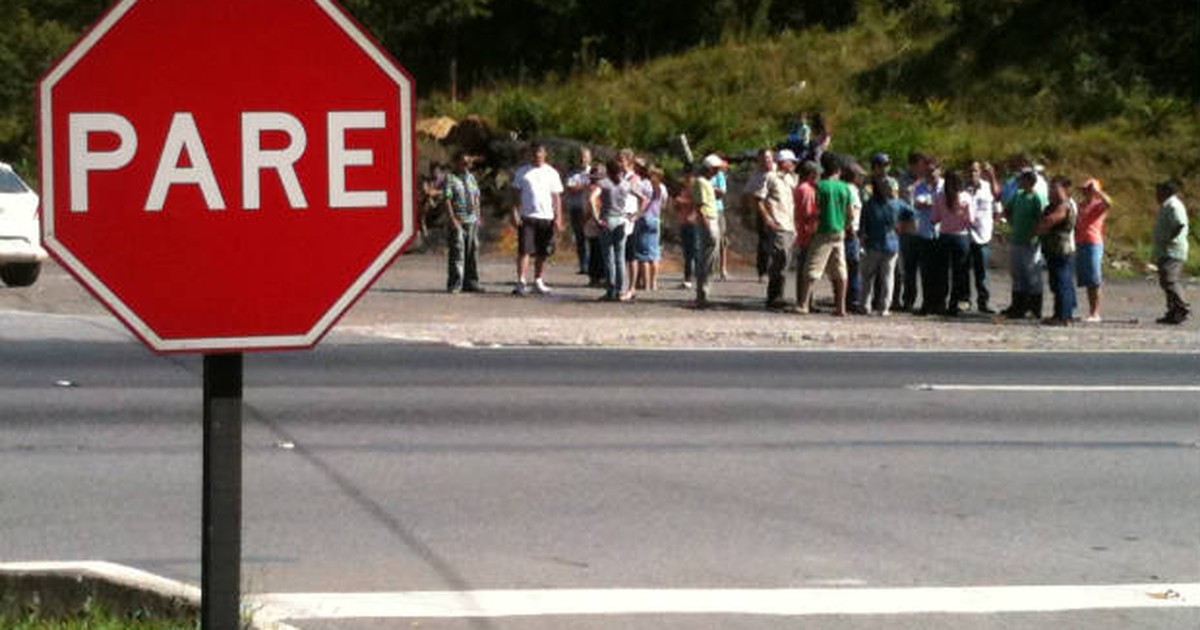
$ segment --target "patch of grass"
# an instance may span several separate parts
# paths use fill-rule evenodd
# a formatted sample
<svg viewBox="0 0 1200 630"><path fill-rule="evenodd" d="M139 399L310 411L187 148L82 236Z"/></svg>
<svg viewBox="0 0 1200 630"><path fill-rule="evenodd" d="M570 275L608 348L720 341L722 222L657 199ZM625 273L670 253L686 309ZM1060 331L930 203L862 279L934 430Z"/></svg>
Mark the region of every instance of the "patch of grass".
<svg viewBox="0 0 1200 630"><path fill-rule="evenodd" d="M201 627L198 619L171 619L157 618L148 613L139 612L128 615L116 615L95 604L89 602L79 614L61 617L45 615L35 611L19 616L8 614L0 614L0 628L7 630L197 630Z"/></svg>
<svg viewBox="0 0 1200 630"><path fill-rule="evenodd" d="M1184 198L1195 217L1200 169L1200 105L1156 94L1138 81L1123 85L1110 70L1089 57L1063 59L1056 70L1080 77L1079 94L1038 89L1038 68L1001 63L985 78L971 76L970 50L943 27L945 2L920 2L909 12L885 12L882 3L865 3L857 25L834 33L817 28L760 38L729 40L620 71L601 61L595 69L535 86L500 86L478 91L463 103L451 107L443 96L425 102L426 113L478 113L506 128L531 136L562 136L609 146L629 146L665 157L672 138L687 133L696 154L716 150L734 153L780 142L797 111L821 111L833 125L833 150L865 158L875 151L887 151L899 163L910 150L928 150L954 166L975 159L998 162L1019 151L1033 154L1052 172L1079 180L1100 177L1116 202L1108 222L1108 249L1121 258L1144 261L1155 210L1154 183L1171 176L1184 182ZM952 85L930 85L926 92L911 87L917 64L934 64L939 51L955 55L934 78ZM1195 246L1187 269L1200 272L1200 246Z"/></svg>

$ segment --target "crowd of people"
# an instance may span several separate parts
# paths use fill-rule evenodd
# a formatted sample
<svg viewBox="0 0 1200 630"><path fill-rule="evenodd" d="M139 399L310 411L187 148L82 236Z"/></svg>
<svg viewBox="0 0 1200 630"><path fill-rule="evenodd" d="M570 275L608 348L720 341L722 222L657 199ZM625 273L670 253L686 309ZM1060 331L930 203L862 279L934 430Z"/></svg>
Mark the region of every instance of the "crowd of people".
<svg viewBox="0 0 1200 630"><path fill-rule="evenodd" d="M683 288L695 290L695 307L706 308L714 301L714 281L728 279L728 207L741 207L752 213L758 229L757 269L768 309L805 314L813 311L813 288L825 277L832 283L834 316L853 314L887 316L896 311L953 317L970 310L995 315L988 275L991 244L997 223L1007 222L1012 292L1004 318L1043 318L1046 286L1054 299L1044 324L1066 327L1076 321L1077 286L1085 289L1089 305L1082 321L1101 322L1105 222L1112 205L1101 181L1092 177L1077 187L1063 176L1048 177L1024 155L1011 158L1005 180L990 163L974 162L952 169L930 155L914 151L903 169L896 169L887 153L872 154L867 171L856 160L827 151L830 135L818 115L811 124L795 128L781 147L760 149L741 192L730 192L729 163L715 152L682 170L672 195L663 173L626 148L604 163L597 163L588 149L581 149L565 178L548 161L546 146L532 145L528 161L512 175L511 220L517 234L516 295L552 293L544 273L559 231L570 226L579 274L589 276L589 286L603 290L602 300L621 302L634 300L639 290L658 290L663 218L669 211L676 215L683 258ZM448 291L481 292L478 263L480 192L467 155L458 154L443 180L440 197L450 217ZM1161 324L1181 324L1191 313L1179 283L1188 248L1188 218L1175 181L1163 181L1155 190L1160 207L1153 231L1153 255L1168 307ZM794 303L785 295L789 269L796 269Z"/></svg>

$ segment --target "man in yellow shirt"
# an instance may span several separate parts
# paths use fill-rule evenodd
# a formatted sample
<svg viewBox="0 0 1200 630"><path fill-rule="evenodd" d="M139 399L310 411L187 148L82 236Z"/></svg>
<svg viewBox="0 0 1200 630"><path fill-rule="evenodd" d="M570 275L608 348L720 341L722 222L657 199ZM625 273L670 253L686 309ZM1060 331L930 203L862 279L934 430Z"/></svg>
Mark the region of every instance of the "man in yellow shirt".
<svg viewBox="0 0 1200 630"><path fill-rule="evenodd" d="M719 244L721 240L721 233L716 195L712 180L725 165L725 161L716 154L710 154L704 159L700 176L696 177L693 185L692 196L702 220L700 235L700 253L696 271L696 304L698 308L705 308L710 305L711 285L711 277L719 262Z"/></svg>

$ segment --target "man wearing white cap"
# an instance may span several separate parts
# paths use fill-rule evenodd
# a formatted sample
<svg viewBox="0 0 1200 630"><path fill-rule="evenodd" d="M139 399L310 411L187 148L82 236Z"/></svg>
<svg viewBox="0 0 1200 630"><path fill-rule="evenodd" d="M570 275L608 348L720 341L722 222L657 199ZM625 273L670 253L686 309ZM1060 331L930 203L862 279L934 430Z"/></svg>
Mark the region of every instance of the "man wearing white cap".
<svg viewBox="0 0 1200 630"><path fill-rule="evenodd" d="M721 238L721 231L715 193L712 180L726 162L716 154L709 154L703 161L703 168L700 176L696 177L692 193L693 200L699 212L701 220L700 241L700 253L696 270L696 307L704 308L710 305L711 287L711 277L719 262L719 245Z"/></svg>
<svg viewBox="0 0 1200 630"><path fill-rule="evenodd" d="M792 245L795 240L794 197L796 156L789 150L783 150L775 157L768 148L759 151L760 174L751 180L751 188L747 188L747 194L754 202L754 207L764 228L762 248L765 256L768 281L766 301L768 308L779 311L787 307L783 297L786 285L786 271L790 263ZM776 159L781 167L776 169Z"/></svg>

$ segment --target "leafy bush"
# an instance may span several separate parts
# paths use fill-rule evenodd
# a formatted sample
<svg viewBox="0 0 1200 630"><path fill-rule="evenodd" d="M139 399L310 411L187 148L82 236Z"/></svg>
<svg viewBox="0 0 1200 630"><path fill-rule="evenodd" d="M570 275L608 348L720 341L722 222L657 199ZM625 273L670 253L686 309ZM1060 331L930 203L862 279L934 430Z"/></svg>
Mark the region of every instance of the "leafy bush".
<svg viewBox="0 0 1200 630"><path fill-rule="evenodd" d="M887 152L897 164L902 162L910 151L929 149L929 133L933 126L921 123L913 113L914 108L896 104L879 108L859 110L839 124L841 132L837 139L837 149L854 155L865 156L877 151Z"/></svg>
<svg viewBox="0 0 1200 630"><path fill-rule="evenodd" d="M834 150L864 159L876 151L887 151L899 165L912 149L928 150L954 166L974 158L1000 163L1010 154L1028 151L1051 170L1079 180L1096 175L1105 180L1120 210L1110 220L1110 249L1121 255L1136 256L1135 242L1146 239L1152 218L1153 182L1169 176L1193 183L1200 174L1200 109L1181 98L1159 92L1107 55L1064 41L1062 50L1075 50L1063 60L1037 46L1042 31L1011 33L1032 23L1038 11L1049 11L1051 17L1075 10L1074 5L1055 8L1042 0L909 1L910 11L886 12L883 4L863 3L857 24L837 32L815 29L727 41L622 70L601 62L602 71L579 72L567 80L538 87L506 87L475 93L465 107L519 131L571 137L586 142L657 152L664 162L670 140L685 132L695 153L717 150L733 154L781 141L798 111L822 111L833 126ZM966 21L976 30L959 30ZM920 19L943 25L934 29Z"/></svg>
<svg viewBox="0 0 1200 630"><path fill-rule="evenodd" d="M506 93L502 96L496 108L496 119L501 126L516 132L523 137L537 136L542 130L547 129L548 115L547 109L540 97L534 95L523 90L515 90Z"/></svg>

